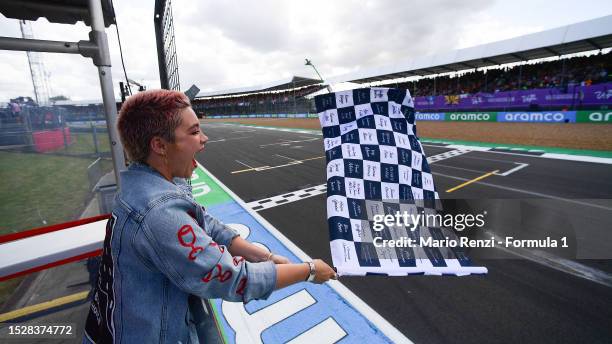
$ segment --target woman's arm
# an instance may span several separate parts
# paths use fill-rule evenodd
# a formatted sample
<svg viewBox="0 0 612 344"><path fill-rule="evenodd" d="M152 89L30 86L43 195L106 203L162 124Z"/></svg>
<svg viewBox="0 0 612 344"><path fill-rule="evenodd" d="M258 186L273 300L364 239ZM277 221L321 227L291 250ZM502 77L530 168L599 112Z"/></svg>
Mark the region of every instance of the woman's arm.
<svg viewBox="0 0 612 344"><path fill-rule="evenodd" d="M275 289L279 289L300 282L306 281L310 274L310 267L308 263L291 264L287 258L277 255L273 255L269 260L273 261L278 265L275 265L277 274L276 278ZM236 255L244 257L247 261L254 262L266 261L270 256L270 252L241 238L242 237L236 236L232 240L229 250L232 255ZM313 261L315 268L315 276L314 283L322 283L336 278L336 273L330 266L320 259L316 259Z"/></svg>
<svg viewBox="0 0 612 344"><path fill-rule="evenodd" d="M306 281L310 273L310 269L308 263L300 263L298 264L288 264L276 265L277 275L275 289L280 289L295 283Z"/></svg>
<svg viewBox="0 0 612 344"><path fill-rule="evenodd" d="M297 264L289 264L275 265L277 274L275 289L279 289L300 282L306 281L310 274L310 267L308 263L299 263ZM336 279L337 277L335 271L330 266L320 259L313 260L315 277L313 282L318 284L326 282L330 279Z"/></svg>
<svg viewBox="0 0 612 344"><path fill-rule="evenodd" d="M273 255L265 249L249 242L239 236L235 236L232 240L230 245L228 249L233 256L240 256L244 257L247 261L252 262L260 262L270 260L277 264L287 264L291 262L288 259L282 256L277 255Z"/></svg>

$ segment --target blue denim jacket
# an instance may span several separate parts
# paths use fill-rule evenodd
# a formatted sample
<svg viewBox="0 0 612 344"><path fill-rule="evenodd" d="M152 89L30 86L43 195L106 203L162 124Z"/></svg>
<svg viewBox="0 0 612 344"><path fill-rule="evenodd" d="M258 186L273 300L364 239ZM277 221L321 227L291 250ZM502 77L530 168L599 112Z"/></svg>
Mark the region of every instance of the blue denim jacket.
<svg viewBox="0 0 612 344"><path fill-rule="evenodd" d="M251 263L238 256L232 256L227 248L237 233L209 215L191 196L191 187L182 179L176 179L174 184L167 181L158 172L143 164L133 163L121 176L122 189L115 199L112 215L107 226L98 280L85 327L85 339L98 343L194 343L194 331L188 308L188 295L192 294L204 298L220 298L230 301L248 302L253 299L267 299L274 289L276 278L276 268L272 262Z"/></svg>

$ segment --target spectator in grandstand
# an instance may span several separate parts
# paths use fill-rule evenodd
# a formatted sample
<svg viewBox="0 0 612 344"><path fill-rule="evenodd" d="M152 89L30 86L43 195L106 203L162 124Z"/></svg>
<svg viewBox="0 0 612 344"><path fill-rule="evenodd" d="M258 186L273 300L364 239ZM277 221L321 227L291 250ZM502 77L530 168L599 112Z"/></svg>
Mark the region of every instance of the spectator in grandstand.
<svg viewBox="0 0 612 344"><path fill-rule="evenodd" d="M108 222L98 280L85 327L84 342L165 343L198 343L189 307L189 294L204 298L221 298L228 301L247 302L254 299L267 299L274 290L302 281L322 283L336 276L334 270L321 260L305 263L290 263L288 259L247 242L234 230L214 218L193 199L189 182L196 165L195 154L203 150L208 139L201 131L199 123L186 96L178 91L152 90L136 94L125 102L119 114L118 126L120 137L131 163L127 171L121 173L121 189L116 198L111 218Z"/></svg>
<svg viewBox="0 0 612 344"><path fill-rule="evenodd" d="M506 67L484 71L476 71L464 73L459 76L438 76L434 78L425 78L415 81L400 83L385 83L379 86L404 88L410 90L413 96L437 96L441 95L474 94L481 92L488 93L493 93L516 90L523 90L539 88L558 88L567 90L569 86L575 85L588 86L595 84L607 82L611 80L609 73L612 60L612 53L608 52L604 54L600 53L595 55L567 58L551 61L524 64L511 67Z"/></svg>

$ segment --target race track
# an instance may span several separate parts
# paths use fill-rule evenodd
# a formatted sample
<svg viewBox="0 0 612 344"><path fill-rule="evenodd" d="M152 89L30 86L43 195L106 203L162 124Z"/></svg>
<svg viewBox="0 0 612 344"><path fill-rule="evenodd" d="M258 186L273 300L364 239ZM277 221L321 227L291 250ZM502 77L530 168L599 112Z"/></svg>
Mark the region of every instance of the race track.
<svg viewBox="0 0 612 344"><path fill-rule="evenodd" d="M407 337L416 343L445 343L520 342L547 343L574 342L608 342L612 335L612 286L610 260L586 260L576 263L547 255L545 260L501 250L498 259L481 259L476 262L489 268L487 276L452 277L421 276L399 277L342 277L341 281ZM325 207L325 162L322 138L313 131L275 130L220 123L204 123L203 129L210 139L204 152L198 153L197 160L224 184L311 257L321 258L331 263ZM543 158L541 152L520 152L502 150L472 151L461 147L424 143L424 148L428 157L437 157L430 163L441 198L476 199L545 199L555 209L542 225L552 228L564 227L557 214L569 214L595 221L588 231L574 233L573 242L594 255L605 255L610 246L610 236L597 221L608 219L612 211L612 165L598 162ZM493 171L497 172L475 182L465 183Z"/></svg>

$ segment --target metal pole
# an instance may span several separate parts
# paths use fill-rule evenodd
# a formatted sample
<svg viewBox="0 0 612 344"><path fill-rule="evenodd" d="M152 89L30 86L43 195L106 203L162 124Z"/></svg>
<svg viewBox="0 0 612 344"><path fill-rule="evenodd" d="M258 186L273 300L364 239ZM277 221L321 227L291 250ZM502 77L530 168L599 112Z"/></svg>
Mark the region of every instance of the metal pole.
<svg viewBox="0 0 612 344"><path fill-rule="evenodd" d="M4 50L23 51L49 52L56 53L61 53L80 54L79 48L77 42L69 42L57 41L43 40L19 38L7 37L0 37L0 49Z"/></svg>
<svg viewBox="0 0 612 344"><path fill-rule="evenodd" d="M24 122L26 130L25 136L26 140L26 143L31 150L34 150L34 145L33 130L31 119L31 114L29 108L30 107L24 106L21 111L22 118L24 119Z"/></svg>
<svg viewBox="0 0 612 344"><path fill-rule="evenodd" d="M322 77L314 65L311 61L312 60L306 59L306 64L304 65L308 65L312 66L322 83L325 83L324 79ZM331 85L327 85L326 89L327 89L329 93L333 93L333 87L332 89Z"/></svg>
<svg viewBox="0 0 612 344"><path fill-rule="evenodd" d="M117 111L113 88L113 84L111 70L110 56L106 39L103 14L100 0L88 0L89 8L91 16L91 25L93 36L98 36L97 45L99 50L98 53L102 62L98 64L98 69L108 131L111 148L111 152L113 160L114 172L118 189L121 187L119 175L121 171L125 170L125 159L122 145L119 139L118 133L115 124L117 121Z"/></svg>
<svg viewBox="0 0 612 344"><path fill-rule="evenodd" d="M460 76L457 72L456 78L457 76L457 94L460 94Z"/></svg>
<svg viewBox="0 0 612 344"><path fill-rule="evenodd" d="M166 66L167 66L164 53L163 36L163 24L162 19L165 19L166 0L155 0L155 6L154 23L156 39L158 58L158 65L160 77L160 84L162 89L170 89L169 84Z"/></svg>
<svg viewBox="0 0 612 344"><path fill-rule="evenodd" d="M562 72L561 77L560 86L563 86L563 84L565 80L566 67L565 63L566 59L562 59Z"/></svg>
<svg viewBox="0 0 612 344"><path fill-rule="evenodd" d="M433 96L436 96L436 77L434 74L433 87Z"/></svg>
<svg viewBox="0 0 612 344"><path fill-rule="evenodd" d="M90 115L90 124L92 132L92 137L94 146L95 154L98 156L100 156L99 151L99 146L97 136L97 131L95 122L93 118L94 117Z"/></svg>
<svg viewBox="0 0 612 344"><path fill-rule="evenodd" d="M62 131L63 139L64 143L64 147L67 151L68 147L68 143L66 135L66 129L67 127L65 119L63 115L62 116L62 112L61 108L58 110L59 114L58 118L60 122L60 127Z"/></svg>

